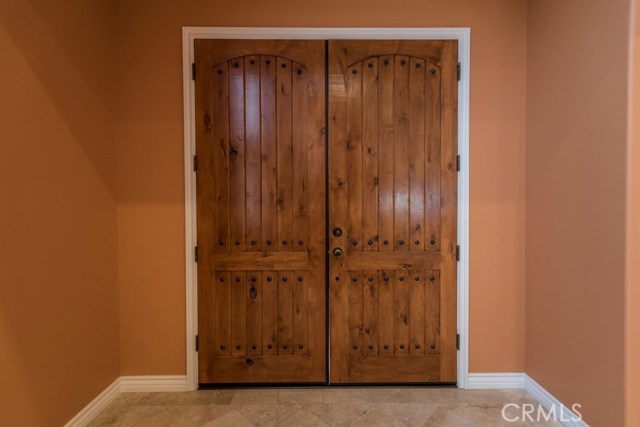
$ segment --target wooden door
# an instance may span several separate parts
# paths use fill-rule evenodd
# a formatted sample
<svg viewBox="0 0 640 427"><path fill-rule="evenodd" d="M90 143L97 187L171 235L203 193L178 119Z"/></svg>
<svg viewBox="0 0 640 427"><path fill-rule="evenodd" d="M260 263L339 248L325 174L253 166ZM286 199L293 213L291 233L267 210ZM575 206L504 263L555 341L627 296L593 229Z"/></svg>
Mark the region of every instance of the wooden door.
<svg viewBox="0 0 640 427"><path fill-rule="evenodd" d="M198 281L199 383L325 382L326 303L325 298L325 70L324 41L195 40L195 64L197 183Z"/></svg>
<svg viewBox="0 0 640 427"><path fill-rule="evenodd" d="M457 140L457 41L331 41L329 45L329 207L331 383L456 382L456 354Z"/></svg>

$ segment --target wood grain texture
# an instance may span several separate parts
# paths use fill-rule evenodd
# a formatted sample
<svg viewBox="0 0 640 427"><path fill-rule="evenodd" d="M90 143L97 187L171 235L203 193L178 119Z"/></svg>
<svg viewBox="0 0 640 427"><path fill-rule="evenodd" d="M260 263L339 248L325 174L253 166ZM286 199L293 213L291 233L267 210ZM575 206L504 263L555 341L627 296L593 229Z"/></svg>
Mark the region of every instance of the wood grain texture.
<svg viewBox="0 0 640 427"><path fill-rule="evenodd" d="M198 243L202 250L198 267L200 351L199 356L199 382L205 384L220 382L242 383L257 382L318 382L325 376L325 210L324 50L322 41L216 40L196 40L195 60L197 69L196 96L198 116L196 126L196 150L200 167L197 173Z"/></svg>
<svg viewBox="0 0 640 427"><path fill-rule="evenodd" d="M457 210L455 158L457 151L457 82L456 78L457 46L455 41L330 41L329 46L329 156L329 227L348 228L343 235L330 237L331 380L336 383L363 382L455 382L457 354L455 350L456 312L456 262L455 258ZM335 248L343 249L341 257L332 255Z"/></svg>

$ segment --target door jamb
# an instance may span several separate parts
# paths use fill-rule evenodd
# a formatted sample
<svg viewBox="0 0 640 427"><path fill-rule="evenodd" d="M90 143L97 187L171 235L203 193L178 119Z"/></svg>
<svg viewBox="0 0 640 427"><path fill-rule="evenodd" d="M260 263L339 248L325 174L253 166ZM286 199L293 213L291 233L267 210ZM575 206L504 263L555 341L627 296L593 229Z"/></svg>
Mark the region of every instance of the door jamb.
<svg viewBox="0 0 640 427"><path fill-rule="evenodd" d="M198 361L195 338L197 331L197 266L195 262L195 248L197 241L196 212L196 182L193 167L193 157L195 153L195 83L192 77L192 64L194 60L194 39L315 39L319 40L342 39L367 39L457 40L461 75L458 93L458 153L460 157L460 170L458 178L458 242L460 246L460 258L457 268L457 309L458 313L457 326L460 337L457 365L457 384L459 388L468 388L468 357L469 353L468 324L469 300L469 96L470 74L470 28L279 28L235 27L182 27L183 51L184 154L185 192L186 329L186 364L187 390L195 390L198 386Z"/></svg>

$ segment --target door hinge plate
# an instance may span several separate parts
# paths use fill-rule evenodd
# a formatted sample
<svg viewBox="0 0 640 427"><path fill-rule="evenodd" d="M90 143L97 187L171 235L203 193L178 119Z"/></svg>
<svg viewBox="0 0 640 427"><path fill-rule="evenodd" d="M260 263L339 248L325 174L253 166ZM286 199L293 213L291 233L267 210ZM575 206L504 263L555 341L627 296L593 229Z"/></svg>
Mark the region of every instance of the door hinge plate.
<svg viewBox="0 0 640 427"><path fill-rule="evenodd" d="M460 155L457 155L456 160L456 168L459 173L460 170L460 168L461 164L460 166L461 160Z"/></svg>
<svg viewBox="0 0 640 427"><path fill-rule="evenodd" d="M457 334L456 337L456 349L459 350L460 350L460 334Z"/></svg>
<svg viewBox="0 0 640 427"><path fill-rule="evenodd" d="M192 63L192 80L196 81L196 64L194 63Z"/></svg>
<svg viewBox="0 0 640 427"><path fill-rule="evenodd" d="M193 171L196 172L198 171L198 164L197 155L194 155L193 158Z"/></svg>
<svg viewBox="0 0 640 427"><path fill-rule="evenodd" d="M199 256L198 252L198 248L196 245L194 249L194 255L195 261L197 264Z"/></svg>
<svg viewBox="0 0 640 427"><path fill-rule="evenodd" d="M456 247L456 261L460 261L460 247L458 244Z"/></svg>
<svg viewBox="0 0 640 427"><path fill-rule="evenodd" d="M196 335L195 338L195 351L198 352L199 350L199 335Z"/></svg>
<svg viewBox="0 0 640 427"><path fill-rule="evenodd" d="M457 80L460 81L461 81L461 74L462 70L461 67L461 63L458 63L457 66Z"/></svg>

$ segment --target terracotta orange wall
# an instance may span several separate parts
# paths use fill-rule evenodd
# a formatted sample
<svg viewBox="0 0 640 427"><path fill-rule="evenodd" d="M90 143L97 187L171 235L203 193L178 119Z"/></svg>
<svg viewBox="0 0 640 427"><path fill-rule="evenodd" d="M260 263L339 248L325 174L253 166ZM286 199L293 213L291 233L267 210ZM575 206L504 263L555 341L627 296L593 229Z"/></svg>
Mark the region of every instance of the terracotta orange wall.
<svg viewBox="0 0 640 427"><path fill-rule="evenodd" d="M594 426L622 426L624 409L625 205L627 130L627 90L629 1L537 0L528 2L526 201L526 372L565 404L580 403L587 422Z"/></svg>
<svg viewBox="0 0 640 427"><path fill-rule="evenodd" d="M524 371L524 220L526 5L524 0L354 0L295 1L291 0L157 1L117 1L117 131L119 279L120 283L122 374L185 374L185 325L184 202L181 44L181 26L384 26L388 27L435 26L470 26L472 31L471 119L470 282L471 295L470 368L472 372Z"/></svg>
<svg viewBox="0 0 640 427"><path fill-rule="evenodd" d="M627 167L627 264L626 291L626 350L625 354L626 382L625 392L626 396L626 427L636 427L640 425L640 363L640 167L640 101L640 7L635 0L632 18L631 44L630 84L629 145Z"/></svg>
<svg viewBox="0 0 640 427"><path fill-rule="evenodd" d="M114 112L113 92L114 34L114 4L106 0L69 0L61 4L48 1L1 0L0 5L0 379L0 402L1 424L7 426L46 427L63 425L112 382L119 374L119 328L118 324Z"/></svg>

